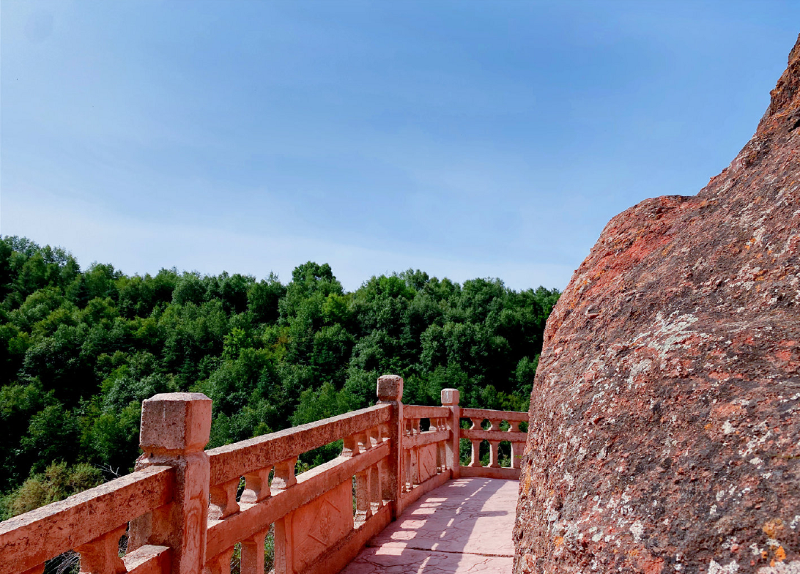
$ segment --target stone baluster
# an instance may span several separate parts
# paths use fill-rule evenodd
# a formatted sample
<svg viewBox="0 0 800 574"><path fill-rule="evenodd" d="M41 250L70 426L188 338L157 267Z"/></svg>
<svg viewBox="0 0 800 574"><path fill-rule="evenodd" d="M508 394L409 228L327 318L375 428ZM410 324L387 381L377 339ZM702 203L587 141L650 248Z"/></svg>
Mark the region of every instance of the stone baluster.
<svg viewBox="0 0 800 574"><path fill-rule="evenodd" d="M488 466L491 468L500 468L499 457L499 447L500 441L489 440L490 450L490 462Z"/></svg>
<svg viewBox="0 0 800 574"><path fill-rule="evenodd" d="M245 474L245 488L240 498L240 503L255 504L271 496L269 481L269 473L273 467L267 467L250 473Z"/></svg>
<svg viewBox="0 0 800 574"><path fill-rule="evenodd" d="M241 553L240 570L241 574L264 574L265 552L265 539L268 532L268 528L248 538L241 543ZM291 570L285 570L285 572L291 572Z"/></svg>
<svg viewBox="0 0 800 574"><path fill-rule="evenodd" d="M382 441L381 435L381 431L380 427L376 427L366 431L368 444L372 447L375 447L380 445Z"/></svg>
<svg viewBox="0 0 800 574"><path fill-rule="evenodd" d="M356 484L356 505L355 522L360 524L373 515L372 497L373 485L372 486L373 478L371 468L368 468L355 474ZM352 436L351 444L356 445L359 453L369 450L373 444L373 435L375 435L377 429L370 429L361 433L357 433ZM377 438L375 438L375 444L377 444Z"/></svg>
<svg viewBox="0 0 800 574"><path fill-rule="evenodd" d="M210 474L209 461L204 449L209 439L211 423L211 400L201 393L170 393L158 394L142 403L140 445L144 452L137 462L136 471L152 465L166 465L174 467L175 475L172 503L130 522L128 551L150 544L171 547L172 574L193 574L202 571L205 562Z"/></svg>
<svg viewBox="0 0 800 574"><path fill-rule="evenodd" d="M349 458L356 456L360 453L363 446L363 439L359 439L359 433L356 433L343 438L343 449L341 455L342 457Z"/></svg>
<svg viewBox="0 0 800 574"><path fill-rule="evenodd" d="M355 523L362 523L372 516L372 509L370 497L372 488L370 484L371 478L370 468L368 468L355 474L356 486L356 504Z"/></svg>
<svg viewBox="0 0 800 574"><path fill-rule="evenodd" d="M402 403L403 387L403 379L396 375L385 375L378 378L377 383L377 394L379 403L387 403L393 406L390 422L387 424L388 436L390 443L390 450L384 475L387 479L383 494L384 498L394 501L392 509L392 518L397 519L400 499L403 488L403 475L404 461L402 444L403 436L403 407Z"/></svg>
<svg viewBox="0 0 800 574"><path fill-rule="evenodd" d="M234 551L233 546L225 551L222 552L210 560L207 561L205 570L205 574L230 574L231 559Z"/></svg>
<svg viewBox="0 0 800 574"><path fill-rule="evenodd" d="M372 512L373 515L381 508L382 504L381 472L380 472L377 464L372 466L369 468L370 475L369 479L370 491L369 496Z"/></svg>
<svg viewBox="0 0 800 574"><path fill-rule="evenodd" d="M459 406L460 394L457 389L447 388L441 390L441 403L450 409L450 418L448 422L451 432L451 436L447 441L445 447L445 453L446 461L445 466L451 470L451 478L456 479L460 478L460 412L461 410Z"/></svg>
<svg viewBox="0 0 800 574"><path fill-rule="evenodd" d="M241 479L237 478L218 485L211 486L210 493L209 519L216 520L220 520L239 511L239 507L236 496L240 480Z"/></svg>
<svg viewBox="0 0 800 574"><path fill-rule="evenodd" d="M276 574L292 574L294 571L294 548L292 532L292 523L293 513L290 513L285 516L274 523L274 535L275 553L274 564Z"/></svg>
<svg viewBox="0 0 800 574"><path fill-rule="evenodd" d="M271 486L271 494L274 495L295 485L296 481L295 470L297 461L297 457L293 457L278 463L274 465L274 475Z"/></svg>
<svg viewBox="0 0 800 574"><path fill-rule="evenodd" d="M76 550L80 555L80 574L124 574L127 570L119 554L119 540L125 534L126 526L124 525L118 528L76 548Z"/></svg>
<svg viewBox="0 0 800 574"><path fill-rule="evenodd" d="M419 453L419 447L415 447L411 449L411 481L412 487L420 484L421 481L420 476Z"/></svg>
<svg viewBox="0 0 800 574"><path fill-rule="evenodd" d="M471 460L469 464L470 467L481 467L480 452L480 448L481 440L470 439L471 445Z"/></svg>
<svg viewBox="0 0 800 574"><path fill-rule="evenodd" d="M480 454L480 446L481 442L480 440L470 439L471 445L471 459L468 466L473 467L481 467ZM470 417L470 430L478 430L482 429L482 420Z"/></svg>
<svg viewBox="0 0 800 574"><path fill-rule="evenodd" d="M403 492L408 492L412 490L412 484L413 486L412 477L412 449L405 449L403 455L404 462L403 467L403 474L404 478L403 482L404 488Z"/></svg>
<svg viewBox="0 0 800 574"><path fill-rule="evenodd" d="M499 440L495 441L489 440L490 450L490 461L488 466L491 468L500 468L499 457L499 446L500 442ZM490 419L490 428L487 430L500 432L501 420L497 419Z"/></svg>
<svg viewBox="0 0 800 574"><path fill-rule="evenodd" d="M359 444L360 452L365 452L372 447L369 430L361 433L357 433L357 439Z"/></svg>
<svg viewBox="0 0 800 574"><path fill-rule="evenodd" d="M386 459L382 459L377 465L380 478L380 484L381 494L380 494L382 501L390 501L395 494L392 486L398 482L396 477L392 477L389 463Z"/></svg>
<svg viewBox="0 0 800 574"><path fill-rule="evenodd" d="M292 532L292 525L293 513L289 513L275 522L274 540L275 546L275 573L288 574L294 572L294 559L293 555L294 549L294 542ZM296 484L295 470L297 458L293 457L274 465L274 477L271 486L271 495L275 496ZM263 537L261 540L262 570L258 573L263 572ZM244 540L242 548L244 553Z"/></svg>
<svg viewBox="0 0 800 574"><path fill-rule="evenodd" d="M419 447L412 447L410 454L410 465L411 475L410 479L411 487L412 488L420 483L419 458ZM411 418L411 433L413 437L421 434L420 425L421 418Z"/></svg>

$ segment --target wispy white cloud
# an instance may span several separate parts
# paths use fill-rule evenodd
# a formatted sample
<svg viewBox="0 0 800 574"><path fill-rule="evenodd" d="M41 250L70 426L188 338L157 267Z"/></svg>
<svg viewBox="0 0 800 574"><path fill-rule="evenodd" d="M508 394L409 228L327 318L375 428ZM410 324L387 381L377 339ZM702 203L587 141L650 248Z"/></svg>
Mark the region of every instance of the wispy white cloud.
<svg viewBox="0 0 800 574"><path fill-rule="evenodd" d="M432 256L421 250L409 250L407 244L396 250L292 235L268 227L236 231L228 228L180 223L157 223L143 218L121 215L85 201L72 199L68 201L51 194L31 193L3 198L0 216L0 234L26 236L39 243L62 246L73 253L84 268L94 261L112 264L127 273L154 273L163 267L214 274L224 270L263 277L274 271L285 282L290 280L293 267L310 260L329 263L346 289L353 290L371 276L403 271L410 268L423 270L433 276L446 277L459 282L478 277L499 277L511 288L524 289L542 286L564 289L574 269L558 264L504 260L499 253L498 260L460 259ZM402 230L387 224L384 235L401 234Z"/></svg>

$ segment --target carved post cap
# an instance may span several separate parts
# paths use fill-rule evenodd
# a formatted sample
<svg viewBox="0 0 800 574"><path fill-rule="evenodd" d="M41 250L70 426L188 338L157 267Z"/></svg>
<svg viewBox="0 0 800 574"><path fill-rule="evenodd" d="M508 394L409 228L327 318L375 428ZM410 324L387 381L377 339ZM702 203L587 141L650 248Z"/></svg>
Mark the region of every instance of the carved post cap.
<svg viewBox="0 0 800 574"><path fill-rule="evenodd" d="M441 402L443 406L454 406L459 404L460 397L460 393L458 389L446 388L441 390Z"/></svg>
<svg viewBox="0 0 800 574"><path fill-rule="evenodd" d="M379 401L401 401L403 393L403 381L402 377L395 375L383 375L377 379L377 394Z"/></svg>
<svg viewBox="0 0 800 574"><path fill-rule="evenodd" d="M143 402L141 416L140 446L146 452L180 451L186 453L201 451L209 441L210 435L212 401L202 393L165 393L157 394Z"/></svg>

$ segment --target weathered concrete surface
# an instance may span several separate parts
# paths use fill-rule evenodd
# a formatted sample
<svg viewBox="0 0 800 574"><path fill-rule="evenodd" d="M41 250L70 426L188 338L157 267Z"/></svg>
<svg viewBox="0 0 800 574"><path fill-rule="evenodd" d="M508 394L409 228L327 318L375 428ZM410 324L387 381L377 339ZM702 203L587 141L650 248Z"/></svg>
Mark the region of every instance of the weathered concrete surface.
<svg viewBox="0 0 800 574"><path fill-rule="evenodd" d="M406 510L403 515L372 540L367 548L344 570L343 574L365 574L418 572L435 574L464 572L497 573L508 574L512 565L513 547L511 537L514 519L514 511L519 483L514 481L480 478L466 478L450 481L421 498Z"/></svg>
<svg viewBox="0 0 800 574"><path fill-rule="evenodd" d="M694 197L671 196L648 200L613 218L569 284L548 322L543 353L534 385L515 530L515 572L563 572L800 573L800 101L800 38L755 135L729 166Z"/></svg>

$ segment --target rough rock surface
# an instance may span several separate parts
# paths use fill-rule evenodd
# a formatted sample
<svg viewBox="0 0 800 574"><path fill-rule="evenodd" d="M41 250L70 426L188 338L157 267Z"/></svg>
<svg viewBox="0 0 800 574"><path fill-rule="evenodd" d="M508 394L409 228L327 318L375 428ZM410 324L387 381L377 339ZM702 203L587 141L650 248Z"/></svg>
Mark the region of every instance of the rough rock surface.
<svg viewBox="0 0 800 574"><path fill-rule="evenodd" d="M545 344L533 390L515 530L515 573L614 572L741 574L800 573L800 37L754 136L729 166L694 197L670 196L647 200L612 219L566 289L547 324Z"/></svg>

